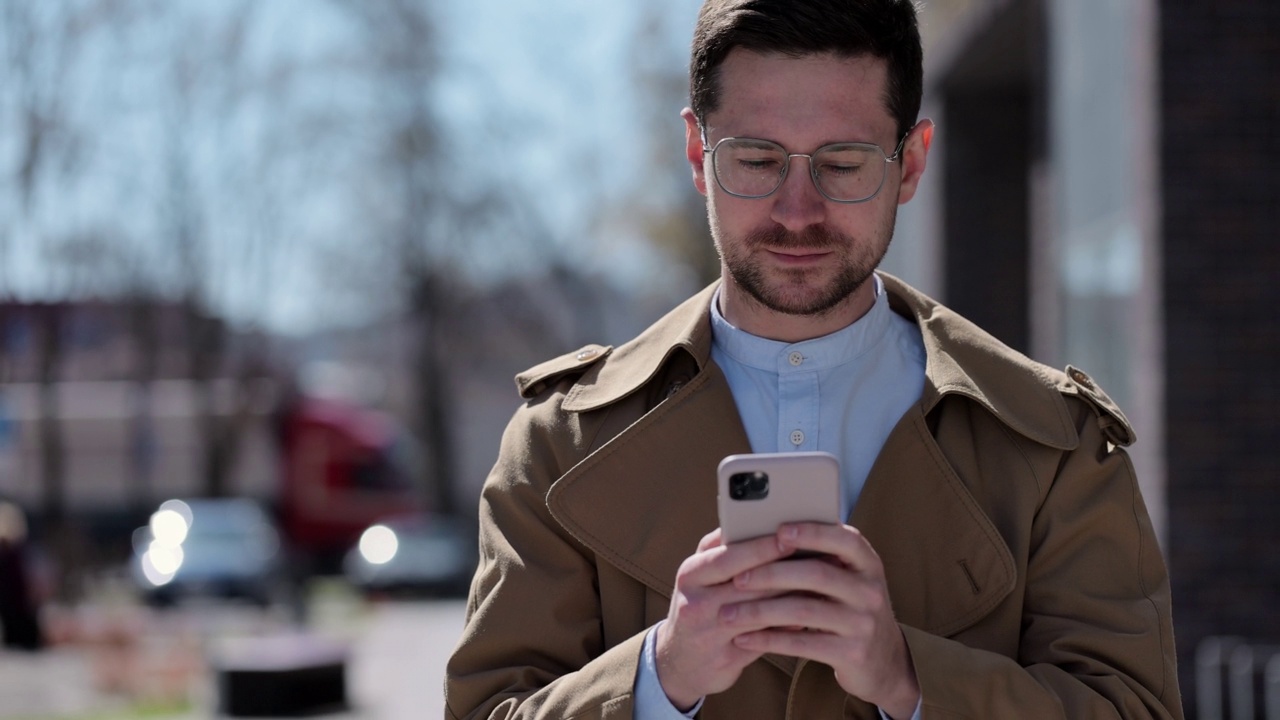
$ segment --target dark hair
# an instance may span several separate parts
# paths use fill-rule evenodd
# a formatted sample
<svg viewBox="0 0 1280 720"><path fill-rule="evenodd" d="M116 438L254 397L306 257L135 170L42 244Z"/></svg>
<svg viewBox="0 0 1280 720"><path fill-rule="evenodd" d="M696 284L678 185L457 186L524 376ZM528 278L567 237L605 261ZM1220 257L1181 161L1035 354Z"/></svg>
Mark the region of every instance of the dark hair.
<svg viewBox="0 0 1280 720"><path fill-rule="evenodd" d="M913 0L706 0L701 8L693 38L690 71L691 106L700 123L720 105L719 68L733 48L795 56L829 53L845 59L869 55L887 61L888 72L885 106L896 121L900 138L917 122L923 88L923 53Z"/></svg>

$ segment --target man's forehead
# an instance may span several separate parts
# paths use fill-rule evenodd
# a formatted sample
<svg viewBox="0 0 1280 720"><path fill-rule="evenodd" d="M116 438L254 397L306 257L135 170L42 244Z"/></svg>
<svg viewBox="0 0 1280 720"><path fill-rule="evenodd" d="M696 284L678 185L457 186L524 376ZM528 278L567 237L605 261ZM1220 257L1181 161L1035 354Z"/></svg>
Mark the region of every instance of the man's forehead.
<svg viewBox="0 0 1280 720"><path fill-rule="evenodd" d="M826 142L855 139L886 141L879 135L896 133L896 125L887 107L887 63L882 59L867 55L844 57L829 53L796 56L779 53L762 53L735 48L719 68L717 108L705 119L709 131L720 129L730 134L770 137L764 133L832 134Z"/></svg>

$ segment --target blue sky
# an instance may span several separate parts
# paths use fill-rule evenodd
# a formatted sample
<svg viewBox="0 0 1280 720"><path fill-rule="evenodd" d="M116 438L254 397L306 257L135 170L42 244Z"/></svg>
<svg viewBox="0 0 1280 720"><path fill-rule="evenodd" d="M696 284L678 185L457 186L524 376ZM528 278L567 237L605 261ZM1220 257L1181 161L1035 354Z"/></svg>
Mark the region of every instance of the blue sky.
<svg viewBox="0 0 1280 720"><path fill-rule="evenodd" d="M106 292L110 263L134 263L163 287L180 271L173 246L173 206L185 191L199 198L197 217L207 236L197 255L207 266L215 304L230 316L297 333L333 322L347 324L390 309L383 300L361 302L361 292L330 293L323 270L298 262L297 247L316 248L333 264L362 242L369 204L353 205L359 192L377 195L379 188L361 184L358 136L350 145L315 148L258 171L264 152L301 141L271 124L272 116L286 108L328 105L340 124L374 101L360 84L321 74L243 106L232 117L215 117L217 92L199 71L191 105L182 114L160 102L155 88L173 88L172 58L209 48L232 3L221 0L190 1L161 13L139 15L126 30L112 29L78 45L77 63L66 81L67 113L89 131L77 147L63 148L41 187L33 215L20 213L10 172L0 183L0 282L2 290L30 298ZM671 177L684 178L679 98L653 113L629 79L638 52L649 65L682 73L699 0L544 0L534 4L515 0L439 0L436 5L444 73L437 87L435 109L458 156L497 172L538 215L558 251L589 270L604 273L620 284L651 284L666 261L623 224L601 234L595 209L669 197L679 181L660 187L637 186L636 168L645 162L651 117L669 117ZM339 9L309 0L278 0L259 6L244 62L264 68L323 55L350 38L353 28ZM0 91L0 167L16 167L18 139L3 126L17 121L15 96ZM481 277L513 272L511 252L473 257L466 270ZM49 256L50 238L82 237L82 259L72 268ZM632 42L644 12L664 13L663 30L651 46L638 50ZM190 165L185 175L174 175L174 147ZM262 193L246 192L246 185L262 185Z"/></svg>
<svg viewBox="0 0 1280 720"><path fill-rule="evenodd" d="M687 46L701 0L641 0L603 2L587 0L524 3L507 0L474 0L448 5L444 12L452 29L446 41L453 68L443 87L444 104L459 123L483 125L491 102L502 107L509 122L524 125L510 141L504 151L518 157L529 197L536 197L565 243L584 243L577 252L597 255L596 266L634 268L645 251L630 245L639 239L591 238L587 221L593 204L624 201L639 190L630 181L645 149L637 139L653 129L642 126L651 117L628 74L631 69L630 43L641 21L641 10L659 7L667 14L665 44L654 46L651 61L683 73L687 65ZM684 178L682 100L665 109L670 138L669 160L675 174ZM614 263L616 252L627 255L632 262Z"/></svg>

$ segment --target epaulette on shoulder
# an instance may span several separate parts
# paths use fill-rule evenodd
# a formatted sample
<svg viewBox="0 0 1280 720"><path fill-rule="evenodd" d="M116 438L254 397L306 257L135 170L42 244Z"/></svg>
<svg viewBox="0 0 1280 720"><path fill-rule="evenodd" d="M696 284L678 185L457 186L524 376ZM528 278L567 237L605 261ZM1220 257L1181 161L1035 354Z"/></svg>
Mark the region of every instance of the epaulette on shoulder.
<svg viewBox="0 0 1280 720"><path fill-rule="evenodd" d="M548 385L569 374L585 372L587 368L605 358L612 351L613 347L591 344L580 349L541 363L515 376L515 381L518 391L523 398L529 399L541 393Z"/></svg>
<svg viewBox="0 0 1280 720"><path fill-rule="evenodd" d="M1137 438L1135 431L1127 418L1117 405L1098 385L1090 376L1078 368L1068 365L1065 371L1066 376L1070 383L1066 392L1072 391L1089 405L1097 414L1100 428L1104 436L1113 444L1117 446L1126 447L1133 444Z"/></svg>

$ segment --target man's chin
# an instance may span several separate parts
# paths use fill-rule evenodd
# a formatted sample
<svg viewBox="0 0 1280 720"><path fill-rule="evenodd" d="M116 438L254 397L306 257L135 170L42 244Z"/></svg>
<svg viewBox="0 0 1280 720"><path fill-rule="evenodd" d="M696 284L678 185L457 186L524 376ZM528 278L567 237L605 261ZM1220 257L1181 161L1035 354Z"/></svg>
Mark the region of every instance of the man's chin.
<svg viewBox="0 0 1280 720"><path fill-rule="evenodd" d="M824 316L839 308L850 296L852 292L845 292L840 288L806 288L785 287L767 289L747 288L749 294L765 308L777 313L797 317Z"/></svg>
<svg viewBox="0 0 1280 720"><path fill-rule="evenodd" d="M744 264L729 264L729 272L735 284L758 306L775 313L796 317L823 317L846 307L865 285L873 272L858 267L842 266L834 268L779 269L764 263Z"/></svg>

